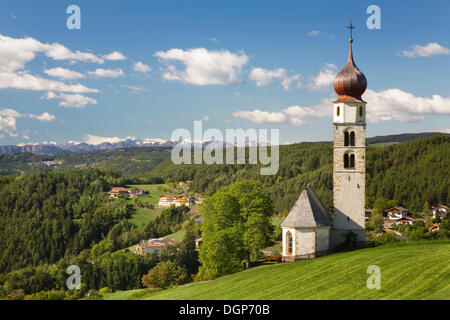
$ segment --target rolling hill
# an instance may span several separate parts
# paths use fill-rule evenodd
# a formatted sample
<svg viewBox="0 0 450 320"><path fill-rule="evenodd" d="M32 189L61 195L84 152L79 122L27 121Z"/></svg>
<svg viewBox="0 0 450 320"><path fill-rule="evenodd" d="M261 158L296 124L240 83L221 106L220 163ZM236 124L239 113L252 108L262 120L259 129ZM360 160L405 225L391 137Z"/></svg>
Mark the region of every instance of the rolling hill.
<svg viewBox="0 0 450 320"><path fill-rule="evenodd" d="M197 300L210 299L214 300L267 299L287 300L298 299L450 299L450 241L426 241L422 242L403 243L334 254L311 260L287 264L265 265L257 267L238 273L222 277L212 281L198 282L161 291L157 291L146 294L145 290L139 291L135 290L118 292L105 295L103 299L112 300L125 300L134 297L145 300L161 299L176 300ZM381 288L369 290L366 284L369 275L366 268L371 265L376 265L380 267L381 273Z"/></svg>

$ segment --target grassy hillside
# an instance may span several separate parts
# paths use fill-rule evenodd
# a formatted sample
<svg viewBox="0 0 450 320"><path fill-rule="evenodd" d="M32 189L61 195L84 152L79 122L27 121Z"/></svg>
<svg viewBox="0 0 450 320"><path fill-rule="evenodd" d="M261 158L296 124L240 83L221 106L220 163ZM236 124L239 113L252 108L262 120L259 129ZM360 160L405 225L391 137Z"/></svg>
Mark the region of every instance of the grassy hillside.
<svg viewBox="0 0 450 320"><path fill-rule="evenodd" d="M153 292L142 296L138 299L200 299L219 299L223 300L238 299L279 299L283 300L294 299L450 299L450 241L427 241L423 242L405 243L334 254L312 260L287 264L267 265L258 267L211 281L194 283L162 291ZM368 290L366 283L368 276L367 267L371 265L378 265L381 270L381 289ZM133 290L105 295L104 299L128 299L138 291Z"/></svg>

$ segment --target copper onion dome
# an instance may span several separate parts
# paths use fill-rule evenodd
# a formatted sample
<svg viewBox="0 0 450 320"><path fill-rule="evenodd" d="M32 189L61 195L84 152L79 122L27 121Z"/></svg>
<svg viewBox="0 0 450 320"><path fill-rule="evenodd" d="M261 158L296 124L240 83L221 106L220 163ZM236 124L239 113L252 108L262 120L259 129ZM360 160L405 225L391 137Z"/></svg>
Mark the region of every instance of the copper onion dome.
<svg viewBox="0 0 450 320"><path fill-rule="evenodd" d="M362 101L362 95L365 91L367 87L367 81L365 75L359 70L355 64L353 57L352 50L352 45L353 39L350 39L350 50L348 60L346 66L339 72L335 78L334 83L334 88L335 92L339 95L337 102L344 101Z"/></svg>

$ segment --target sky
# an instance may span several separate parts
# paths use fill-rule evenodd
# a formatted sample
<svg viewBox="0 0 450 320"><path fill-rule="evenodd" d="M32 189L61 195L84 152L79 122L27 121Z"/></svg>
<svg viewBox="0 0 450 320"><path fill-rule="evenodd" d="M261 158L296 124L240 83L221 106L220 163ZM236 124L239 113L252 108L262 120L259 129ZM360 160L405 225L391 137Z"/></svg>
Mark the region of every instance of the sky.
<svg viewBox="0 0 450 320"><path fill-rule="evenodd" d="M0 2L0 145L44 142L66 143L70 141L97 143L108 141L117 141L129 137L170 139L174 129L183 128L193 131L195 120L203 120L203 129L280 129L280 143L332 140L332 102L336 97L331 82L347 61L349 45L349 18L354 22L353 49L355 62L368 79L368 88L363 97L367 103L367 136L434 131L450 132L450 18L450 4L449 0L421 1L260 1L160 1L16 0ZM81 13L81 29L68 29L66 8L77 4ZM371 4L380 7L381 29L368 29L366 21L372 15L366 11Z"/></svg>

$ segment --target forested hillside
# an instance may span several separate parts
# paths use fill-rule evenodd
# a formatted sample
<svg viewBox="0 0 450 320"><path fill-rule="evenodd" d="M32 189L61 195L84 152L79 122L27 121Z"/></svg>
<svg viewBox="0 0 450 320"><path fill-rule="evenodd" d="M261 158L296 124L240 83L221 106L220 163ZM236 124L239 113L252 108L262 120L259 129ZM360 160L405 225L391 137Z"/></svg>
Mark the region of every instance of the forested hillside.
<svg viewBox="0 0 450 320"><path fill-rule="evenodd" d="M35 155L31 153L24 153L12 155L0 155L0 175L3 176L20 173L58 171L64 171L78 169L95 168L103 170L112 169L120 171L130 176L140 172L152 170L158 164L163 160L170 156L170 152L171 148L159 147L144 147L140 148L125 148L112 150L84 152L67 154L45 155Z"/></svg>
<svg viewBox="0 0 450 320"><path fill-rule="evenodd" d="M165 179L170 178L177 181L192 180L191 190L209 195L214 194L220 186L228 185L243 179L254 179L265 183L274 202L276 211L285 212L290 209L302 190L304 184L311 183L327 207L332 207L332 144L302 143L280 147L280 167L278 173L273 176L260 176L260 166L254 165L175 165L168 158L152 170L151 174ZM424 138L405 143L376 148L368 147L367 152L367 158L366 196L396 200L402 205L413 211L421 211L426 201L430 204L439 203L450 204L450 137L442 135L428 138Z"/></svg>
<svg viewBox="0 0 450 320"><path fill-rule="evenodd" d="M97 170L59 173L41 173L26 175L22 177L9 177L0 179L0 273L18 268L45 263L53 263L65 256L77 254L84 249L90 248L93 243L100 241L113 225L128 215L126 206L105 202L105 192L113 185L122 184L124 180L118 174L101 172Z"/></svg>

